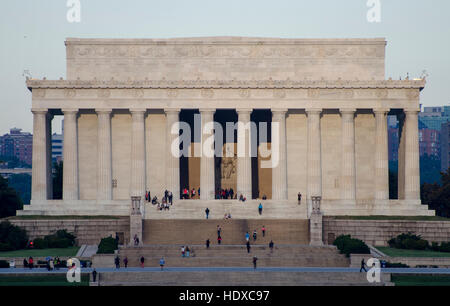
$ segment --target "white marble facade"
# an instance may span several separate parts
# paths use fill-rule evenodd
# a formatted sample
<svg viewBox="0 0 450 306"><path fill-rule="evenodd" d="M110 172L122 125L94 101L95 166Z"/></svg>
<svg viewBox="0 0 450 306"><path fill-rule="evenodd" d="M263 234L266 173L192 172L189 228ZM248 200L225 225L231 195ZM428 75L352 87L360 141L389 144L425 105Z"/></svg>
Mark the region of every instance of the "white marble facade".
<svg viewBox="0 0 450 306"><path fill-rule="evenodd" d="M198 109L203 119L211 118L216 110L235 109L241 121L249 121L251 112L258 109L272 110L272 120L281 124L280 164L272 170L272 201L274 205L297 201L297 193L302 193L304 199L309 200L311 196L323 196L322 207L325 215L361 215L374 214L429 215L434 213L420 203L418 120L420 92L425 87L425 80L385 80L385 39L298 39L214 37L208 38L159 39L67 39L67 80L27 79L27 86L32 92L32 109L34 119L32 202L21 214L104 214L129 215L130 196L144 194L145 190L155 191L160 199L163 189L172 190L177 200L180 187L180 159L171 156L169 146L174 137L169 130L183 109ZM49 123L53 115L65 115L63 200L51 200L48 145ZM402 126L400 146L399 200L389 200L387 133L387 113L398 115ZM205 190L200 201L212 201L214 169L211 159L202 156L200 176L201 189ZM250 158L239 158L237 191L251 198Z"/></svg>

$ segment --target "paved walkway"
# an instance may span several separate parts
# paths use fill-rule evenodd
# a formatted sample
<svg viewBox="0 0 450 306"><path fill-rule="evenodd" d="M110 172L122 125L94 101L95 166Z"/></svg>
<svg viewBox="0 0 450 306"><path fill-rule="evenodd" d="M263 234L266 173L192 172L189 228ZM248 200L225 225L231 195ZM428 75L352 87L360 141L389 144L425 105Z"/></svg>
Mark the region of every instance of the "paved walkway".
<svg viewBox="0 0 450 306"><path fill-rule="evenodd" d="M256 269L256 271L263 272L314 272L351 273L359 273L359 268L329 268L297 267L262 267ZM163 273L164 271L177 272L205 272L209 271L238 272L245 272L254 271L253 267L170 267L165 267ZM386 268L381 271L385 273L408 274L437 274L450 275L450 268ZM67 273L67 268L53 271L48 271L44 268L27 269L21 268L9 268L7 269L0 269L0 274L24 274L55 273ZM142 268L134 267L132 268L122 268L118 269L112 268L96 268L97 273L98 272L161 272L160 268L156 267L152 267ZM91 268L84 268L80 270L83 273L89 273L94 270Z"/></svg>

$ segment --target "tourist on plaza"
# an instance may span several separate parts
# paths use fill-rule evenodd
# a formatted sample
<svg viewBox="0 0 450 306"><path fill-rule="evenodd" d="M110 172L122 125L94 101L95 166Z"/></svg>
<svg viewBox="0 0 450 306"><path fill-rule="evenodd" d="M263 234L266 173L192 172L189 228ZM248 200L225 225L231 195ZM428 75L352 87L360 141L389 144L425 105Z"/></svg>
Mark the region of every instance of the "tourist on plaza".
<svg viewBox="0 0 450 306"><path fill-rule="evenodd" d="M250 243L248 240L246 244L247 252L250 253L251 245L250 247Z"/></svg>
<svg viewBox="0 0 450 306"><path fill-rule="evenodd" d="M260 215L262 214L263 207L261 202L258 207L259 216Z"/></svg>
<svg viewBox="0 0 450 306"><path fill-rule="evenodd" d="M269 248L270 248L272 254L273 250L274 244L272 240L271 240L269 244Z"/></svg>
<svg viewBox="0 0 450 306"><path fill-rule="evenodd" d="M257 267L257 263L258 257L257 259L256 254L253 258L253 265L255 270Z"/></svg>
<svg viewBox="0 0 450 306"><path fill-rule="evenodd" d="M302 204L301 203L301 200L302 196L300 192L298 194L298 205Z"/></svg>
<svg viewBox="0 0 450 306"><path fill-rule="evenodd" d="M171 191L169 191L168 194L169 202L171 206L173 203L173 195Z"/></svg>
<svg viewBox="0 0 450 306"><path fill-rule="evenodd" d="M24 258L23 263L23 267L26 268L28 267L28 262L26 258Z"/></svg>
<svg viewBox="0 0 450 306"><path fill-rule="evenodd" d="M220 237L219 235L217 239L218 241L219 246L220 245L222 241L221 235Z"/></svg>
<svg viewBox="0 0 450 306"><path fill-rule="evenodd" d="M361 262L360 273L361 273L363 269L366 273L367 272L366 268L366 264L364 258L363 258Z"/></svg>
<svg viewBox="0 0 450 306"><path fill-rule="evenodd" d="M144 262L145 260L143 256L141 256L140 261L141 267L144 268Z"/></svg>
<svg viewBox="0 0 450 306"><path fill-rule="evenodd" d="M262 230L261 228L263 237L265 237L265 235L266 229L264 225L263 224Z"/></svg>
<svg viewBox="0 0 450 306"><path fill-rule="evenodd" d="M262 200L267 200L267 196L265 195L263 195Z"/></svg>
<svg viewBox="0 0 450 306"><path fill-rule="evenodd" d="M96 282L97 272L95 268L94 269L92 272L92 277L94 284Z"/></svg>
<svg viewBox="0 0 450 306"><path fill-rule="evenodd" d="M210 212L209 208L206 208L205 212L206 216L206 220L207 219L209 218L209 212Z"/></svg>
<svg viewBox="0 0 450 306"><path fill-rule="evenodd" d="M198 189L198 196L200 199L200 186Z"/></svg>
<svg viewBox="0 0 450 306"><path fill-rule="evenodd" d="M181 249L181 253L182 257L185 257L185 246L182 246Z"/></svg>
<svg viewBox="0 0 450 306"><path fill-rule="evenodd" d="M124 267L127 268L128 264L128 258L126 257L123 259Z"/></svg>
<svg viewBox="0 0 450 306"><path fill-rule="evenodd" d="M209 237L206 241L206 248L209 249L210 243Z"/></svg>
<svg viewBox="0 0 450 306"><path fill-rule="evenodd" d="M257 237L257 232L258 231L254 230L253 235L253 241L256 241Z"/></svg>
<svg viewBox="0 0 450 306"><path fill-rule="evenodd" d="M115 263L116 269L119 269L120 267L120 260L119 256L116 256L115 259Z"/></svg>
<svg viewBox="0 0 450 306"><path fill-rule="evenodd" d="M33 267L34 261L32 257L30 255L28 262L28 266L31 270Z"/></svg>
<svg viewBox="0 0 450 306"><path fill-rule="evenodd" d="M248 232L246 232L245 237L246 241L249 241L249 238L250 236Z"/></svg>
<svg viewBox="0 0 450 306"><path fill-rule="evenodd" d="M164 257L163 256L160 260L159 264L160 263L161 272L163 270L165 263Z"/></svg>
<svg viewBox="0 0 450 306"><path fill-rule="evenodd" d="M192 188L191 193L191 198L192 200L195 196L196 192L195 188Z"/></svg>

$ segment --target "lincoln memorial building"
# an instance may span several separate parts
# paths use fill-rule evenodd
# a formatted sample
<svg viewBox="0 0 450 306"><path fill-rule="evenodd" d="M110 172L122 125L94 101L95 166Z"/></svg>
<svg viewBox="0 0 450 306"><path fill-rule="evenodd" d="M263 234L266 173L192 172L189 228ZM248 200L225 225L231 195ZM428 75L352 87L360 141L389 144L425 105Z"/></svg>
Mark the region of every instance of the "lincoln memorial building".
<svg viewBox="0 0 450 306"><path fill-rule="evenodd" d="M105 215L128 216L138 206L144 219L202 219L208 206L212 218L221 218L228 213L239 219L260 218L255 212L260 202L264 205L264 219L308 219L312 210L312 197L321 197L320 209L324 215L435 215L420 199L420 185L418 115L420 108L420 93L426 83L424 79L391 80L385 77L385 39L296 39L229 37L206 37L200 38L150 39L87 39L67 38L66 43L67 78L58 80L28 79L26 85L32 93L33 132L32 203L17 213L24 215ZM51 152L51 120L57 116L64 116L63 174L62 199L53 199ZM389 199L389 179L387 115L397 117L400 129L398 179L398 199ZM173 192L173 204L169 211L161 211L144 199L147 193L161 201L166 190ZM237 199L216 199L218 190L232 188ZM188 199L181 199L184 188L190 191L195 188L196 194ZM205 145L213 145L216 154L210 155L203 152ZM243 156L236 154L240 145L245 148ZM263 166L274 160L274 151L277 157L273 167ZM212 121L216 124L214 130L206 127ZM226 129L229 122L235 129ZM239 202L240 194L247 199ZM303 199L298 203L299 192Z"/></svg>

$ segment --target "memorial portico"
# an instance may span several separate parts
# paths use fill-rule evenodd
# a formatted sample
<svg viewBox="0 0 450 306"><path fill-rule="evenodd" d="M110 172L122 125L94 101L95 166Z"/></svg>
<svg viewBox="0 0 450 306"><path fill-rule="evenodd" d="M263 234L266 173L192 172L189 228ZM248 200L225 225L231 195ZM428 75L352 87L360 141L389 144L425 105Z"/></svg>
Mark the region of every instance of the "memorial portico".
<svg viewBox="0 0 450 306"><path fill-rule="evenodd" d="M215 157L205 153L205 145L214 153L214 144L209 142L214 135L214 114L221 110L235 110L237 117L235 144L238 152L243 149L246 154L236 156L236 166L230 171L235 179L235 194L247 197L249 204L259 203L265 189L261 180L271 178L271 188L267 202L275 217L291 218L308 217L311 212L311 197L322 197L321 209L325 215L432 215L420 201L418 118L420 91L425 87L425 80L385 80L384 75L384 50L386 43L383 39L318 40L231 38L136 40L68 39L66 43L68 55L68 80L27 80L27 86L32 91L33 133L33 172L31 205L19 213L64 214L101 214L128 215L132 195L144 197L146 190L161 199L165 190L172 191L175 203L187 209L197 207L203 211L205 207L240 205L236 199L227 203L214 199L218 181ZM183 109L199 111L201 132L198 174L193 162L186 171L198 178L199 186L180 186L180 175L184 174L180 160L180 113ZM63 199L52 199L50 182L49 127L53 114L64 115ZM252 141L251 116L257 110L271 112L270 142L273 161L269 176L262 176L260 152L252 157ZM402 116L399 156L399 199L389 199L389 180L387 114ZM200 199L184 201L179 198L184 187L201 189ZM130 66L124 70L116 61L117 56ZM306 205L297 205L297 193L301 193ZM155 212L146 210L143 217L153 218ZM98 66L89 68L91 62ZM246 65L240 59L248 59Z"/></svg>

